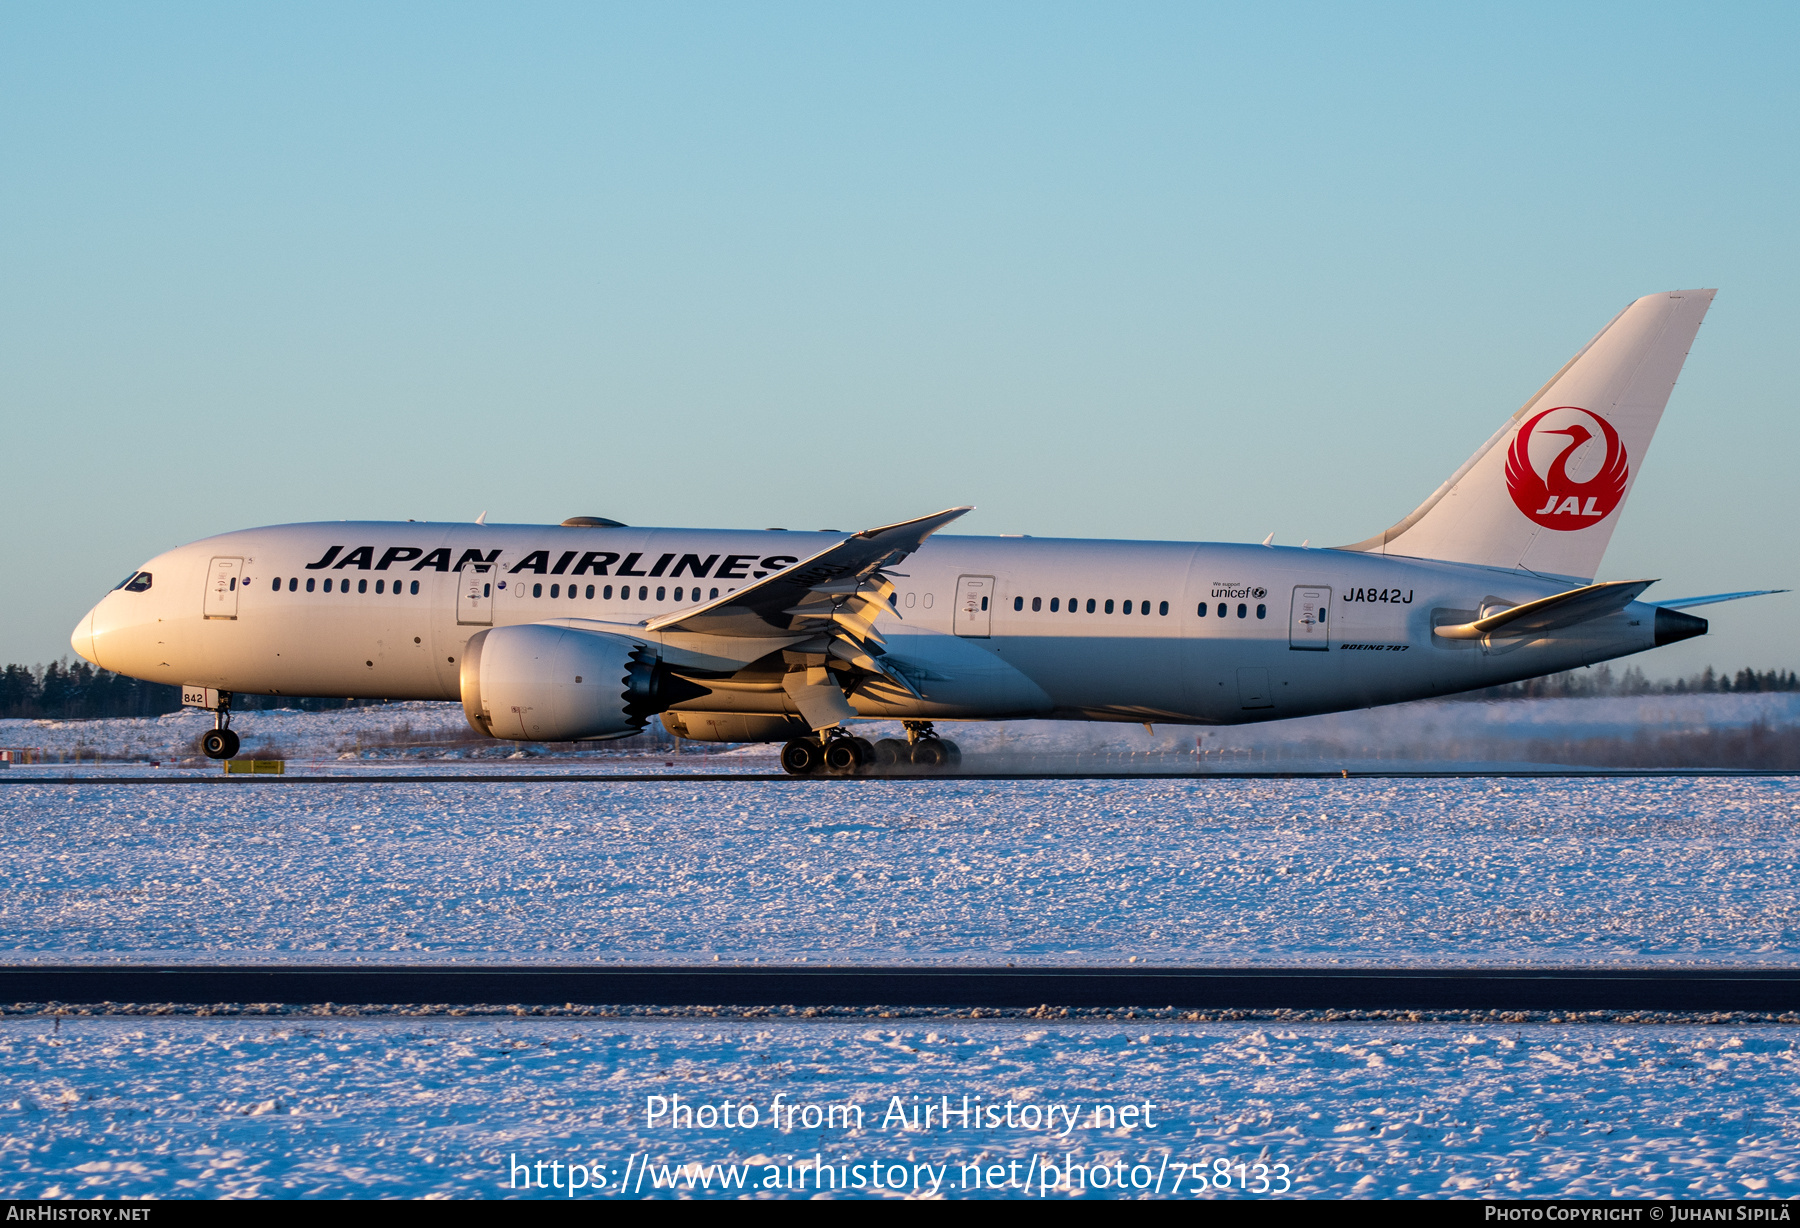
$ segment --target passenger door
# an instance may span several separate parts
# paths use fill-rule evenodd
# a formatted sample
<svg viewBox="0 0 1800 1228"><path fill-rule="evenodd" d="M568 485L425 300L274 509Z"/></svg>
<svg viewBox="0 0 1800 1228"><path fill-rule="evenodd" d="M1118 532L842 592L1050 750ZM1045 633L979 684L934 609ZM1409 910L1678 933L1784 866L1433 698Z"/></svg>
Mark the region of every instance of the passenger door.
<svg viewBox="0 0 1800 1228"><path fill-rule="evenodd" d="M206 584L203 614L204 619L236 620L238 616L238 593L241 583L243 561L241 557L216 557L211 559Z"/></svg>
<svg viewBox="0 0 1800 1228"><path fill-rule="evenodd" d="M1296 586L1293 591L1290 615L1290 650L1329 651L1331 591L1330 587Z"/></svg>
<svg viewBox="0 0 1800 1228"><path fill-rule="evenodd" d="M955 633L960 636L976 638L990 638L994 576L959 576L954 627Z"/></svg>
<svg viewBox="0 0 1800 1228"><path fill-rule="evenodd" d="M457 606L457 625L480 626L492 626L493 593L496 568L491 564L470 563L463 572L459 599Z"/></svg>

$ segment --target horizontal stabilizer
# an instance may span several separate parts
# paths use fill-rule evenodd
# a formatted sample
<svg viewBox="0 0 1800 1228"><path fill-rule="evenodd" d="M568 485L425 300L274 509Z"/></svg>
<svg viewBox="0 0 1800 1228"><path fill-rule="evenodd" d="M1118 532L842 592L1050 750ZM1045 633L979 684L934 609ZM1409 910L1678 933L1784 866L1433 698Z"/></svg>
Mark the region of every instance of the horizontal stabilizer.
<svg viewBox="0 0 1800 1228"><path fill-rule="evenodd" d="M1719 603L1757 596L1785 593L1791 590L1754 590L1747 591L1659 601L1647 603L1660 609L1678 610Z"/></svg>
<svg viewBox="0 0 1800 1228"><path fill-rule="evenodd" d="M1441 638L1473 640L1496 634L1512 637L1529 635L1593 620L1618 612L1631 602L1655 580L1609 582L1587 586L1518 605L1472 622L1434 628L1434 633Z"/></svg>

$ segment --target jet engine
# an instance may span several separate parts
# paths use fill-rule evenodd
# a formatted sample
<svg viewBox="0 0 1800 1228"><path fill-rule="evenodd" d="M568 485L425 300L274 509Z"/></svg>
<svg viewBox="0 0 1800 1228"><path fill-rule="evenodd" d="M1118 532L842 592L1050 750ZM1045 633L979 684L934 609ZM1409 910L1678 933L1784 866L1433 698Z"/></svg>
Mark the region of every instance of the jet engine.
<svg viewBox="0 0 1800 1228"><path fill-rule="evenodd" d="M470 726L494 738L530 741L570 741L626 737L641 731L650 717L682 699L706 693L704 689L670 673L645 643L622 636L555 625L530 624L486 629L474 635L464 648L460 671L461 700Z"/></svg>

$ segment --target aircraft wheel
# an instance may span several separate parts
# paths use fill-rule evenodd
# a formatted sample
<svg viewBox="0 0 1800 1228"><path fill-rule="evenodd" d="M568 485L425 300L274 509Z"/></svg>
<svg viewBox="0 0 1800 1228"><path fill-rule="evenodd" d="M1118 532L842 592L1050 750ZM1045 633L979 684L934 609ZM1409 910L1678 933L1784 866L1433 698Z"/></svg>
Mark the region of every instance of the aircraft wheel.
<svg viewBox="0 0 1800 1228"><path fill-rule="evenodd" d="M933 771L942 770L951 766L950 745L939 739L932 738L919 741L911 749L911 761L914 766Z"/></svg>
<svg viewBox="0 0 1800 1228"><path fill-rule="evenodd" d="M239 751L240 741L237 735L229 729L216 729L206 733L200 740L200 749L206 757L216 760L230 759Z"/></svg>
<svg viewBox="0 0 1800 1228"><path fill-rule="evenodd" d="M890 738L883 738L872 744L871 764L882 769L889 769L910 763L910 749L906 741Z"/></svg>
<svg viewBox="0 0 1800 1228"><path fill-rule="evenodd" d="M831 741L825 748L825 766L831 773L839 775L854 775L868 762L869 756L866 752L869 744L861 738L839 738Z"/></svg>
<svg viewBox="0 0 1800 1228"><path fill-rule="evenodd" d="M785 745L781 753L780 760L784 771L793 776L805 776L817 774L824 767L824 748L817 740L810 738L796 738Z"/></svg>
<svg viewBox="0 0 1800 1228"><path fill-rule="evenodd" d="M960 766L961 760L960 750L956 743L947 739L939 738L938 742L946 757L944 766L948 769L954 770Z"/></svg>

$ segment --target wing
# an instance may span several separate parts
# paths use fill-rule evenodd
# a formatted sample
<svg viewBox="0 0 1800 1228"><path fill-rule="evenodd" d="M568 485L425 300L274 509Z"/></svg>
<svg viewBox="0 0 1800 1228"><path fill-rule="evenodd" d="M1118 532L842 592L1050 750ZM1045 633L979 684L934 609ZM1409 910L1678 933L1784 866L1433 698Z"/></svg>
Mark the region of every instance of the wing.
<svg viewBox="0 0 1800 1228"><path fill-rule="evenodd" d="M973 509L967 506L948 509L930 516L861 532L762 580L710 602L648 621L645 629L741 638L804 637L786 646L789 653L814 659L805 662L808 687L836 686L825 667L832 660L837 672L876 674L918 698L920 692L898 671L887 668L880 659L884 654L883 641L873 623L888 606L895 587L881 572L914 552L930 534Z"/></svg>

